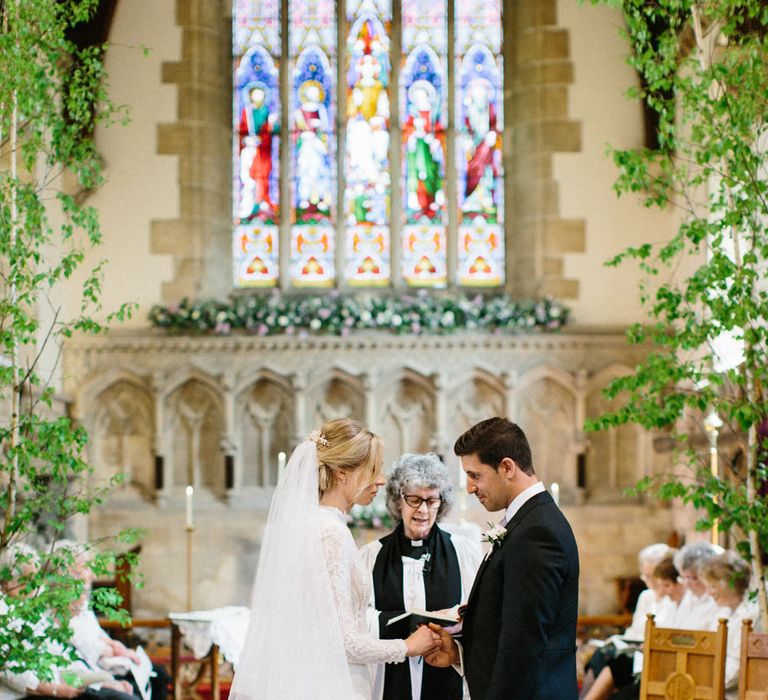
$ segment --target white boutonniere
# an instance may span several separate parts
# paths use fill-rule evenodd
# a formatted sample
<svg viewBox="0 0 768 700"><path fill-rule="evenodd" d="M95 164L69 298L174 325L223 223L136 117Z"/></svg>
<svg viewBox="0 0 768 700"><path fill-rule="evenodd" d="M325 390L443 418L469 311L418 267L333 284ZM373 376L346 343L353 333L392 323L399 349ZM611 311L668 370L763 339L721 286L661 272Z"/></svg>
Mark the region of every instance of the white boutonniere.
<svg viewBox="0 0 768 700"><path fill-rule="evenodd" d="M482 541L491 544L493 550L500 546L507 533L507 529L499 525L491 526L491 523L488 523L491 528L483 533L482 537Z"/></svg>

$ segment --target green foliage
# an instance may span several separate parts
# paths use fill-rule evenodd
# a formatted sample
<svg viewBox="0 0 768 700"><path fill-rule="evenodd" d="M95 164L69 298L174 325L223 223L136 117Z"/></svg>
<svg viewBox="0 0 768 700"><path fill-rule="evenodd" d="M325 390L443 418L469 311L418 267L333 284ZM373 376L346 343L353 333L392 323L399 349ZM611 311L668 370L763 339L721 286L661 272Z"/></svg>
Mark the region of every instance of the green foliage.
<svg viewBox="0 0 768 700"><path fill-rule="evenodd" d="M69 418L56 415L50 377L38 374L41 355L75 332L100 332L106 327L93 317L100 310L101 266L87 274L82 289L82 303L74 318L64 318L65 311L56 307L57 286L70 279L84 260L87 251L102 240L96 211L82 202L102 181L100 160L91 136L97 124L110 124L124 114L109 101L101 47L78 48L67 38L72 27L88 19L98 5L97 0L10 0L0 3L0 270L0 555L5 563L0 566L0 671L32 671L44 680L51 678L52 667L71 661L67 648L69 611L84 591L78 549L50 547L35 563L28 555L11 556L19 542L62 540L69 518L85 514L102 502L109 487L92 489L88 484L89 467L84 458L88 435ZM101 576L113 568L115 555L101 542L89 545L90 569ZM93 606L116 619L125 619L116 590L95 595ZM107 316L107 321L123 319L133 311L130 304ZM137 531L125 531L116 538L125 545L137 540ZM41 323L41 310L51 309L52 322Z"/></svg>
<svg viewBox="0 0 768 700"><path fill-rule="evenodd" d="M751 559L753 573L764 591L768 545L768 507L764 495L766 474L763 463L768 445L761 445L759 429L768 416L765 394L768 377L768 283L768 135L765 118L768 113L768 71L764 68L768 47L768 9L759 0L657 0L626 0L607 3L624 10L626 36L631 48L628 61L638 72L640 87L631 91L630 98L645 100L659 115L659 149L610 149L610 154L620 171L614 188L619 195L636 194L647 207L673 207L679 212L681 225L669 241L630 248L608 262L612 266L634 261L643 273L640 294L649 322L628 329L629 342L648 344L653 350L633 374L612 382L606 395L624 400L621 408L590 423L588 429L604 429L630 422L649 429L674 430L685 419L714 410L725 423L723 431L739 443L744 464L730 474L713 477L709 468L708 443L702 425L696 434L675 434L680 460L689 466L688 476L660 475L639 482L634 493L652 492L664 499L680 499L695 506L703 515L697 526L708 529L715 521L741 541L738 548ZM722 339L730 337L741 350L741 357L731 361L722 354ZM768 621L764 594L761 599L762 616Z"/></svg>

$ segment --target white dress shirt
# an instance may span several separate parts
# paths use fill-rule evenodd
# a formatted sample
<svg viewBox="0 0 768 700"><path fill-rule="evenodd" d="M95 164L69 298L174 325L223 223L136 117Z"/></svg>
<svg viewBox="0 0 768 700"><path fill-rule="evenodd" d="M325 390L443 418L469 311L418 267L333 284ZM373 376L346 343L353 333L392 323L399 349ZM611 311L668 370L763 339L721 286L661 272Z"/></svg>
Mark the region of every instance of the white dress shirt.
<svg viewBox="0 0 768 700"><path fill-rule="evenodd" d="M546 490L543 482L537 481L536 483L528 487L516 496L508 506L506 510L505 516L500 524L504 526L509 523L526 502L536 495Z"/></svg>

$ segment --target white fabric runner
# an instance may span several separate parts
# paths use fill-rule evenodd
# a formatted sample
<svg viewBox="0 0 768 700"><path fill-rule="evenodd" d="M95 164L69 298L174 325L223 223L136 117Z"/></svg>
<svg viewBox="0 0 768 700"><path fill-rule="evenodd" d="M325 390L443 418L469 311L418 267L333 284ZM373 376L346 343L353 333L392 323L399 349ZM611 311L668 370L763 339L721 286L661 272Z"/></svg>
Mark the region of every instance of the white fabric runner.
<svg viewBox="0 0 768 700"><path fill-rule="evenodd" d="M169 617L179 628L185 642L197 659L202 658L208 654L213 643L218 646L224 658L236 667L243 647L250 615L249 608L242 606L228 606L220 608L182 613L170 613Z"/></svg>

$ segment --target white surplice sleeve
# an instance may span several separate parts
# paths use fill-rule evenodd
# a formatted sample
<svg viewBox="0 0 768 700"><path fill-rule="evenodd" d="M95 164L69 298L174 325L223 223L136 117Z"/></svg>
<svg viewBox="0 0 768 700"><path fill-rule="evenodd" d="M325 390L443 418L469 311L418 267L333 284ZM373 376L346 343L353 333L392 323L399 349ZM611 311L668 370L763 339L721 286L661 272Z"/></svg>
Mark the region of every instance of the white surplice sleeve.
<svg viewBox="0 0 768 700"><path fill-rule="evenodd" d="M372 580L373 572L378 555L382 547L380 540L375 540L360 548L359 551L362 561ZM372 585L366 612L366 616L369 632L375 636L378 636L380 632L379 611L375 606L375 593Z"/></svg>
<svg viewBox="0 0 768 700"><path fill-rule="evenodd" d="M405 660L407 652L405 640L380 640L369 632L366 612L370 599L370 576L358 553L351 536L345 525L324 528L321 535L321 541L332 590L336 603L342 637L348 661L352 663L370 664L377 663L398 663Z"/></svg>

